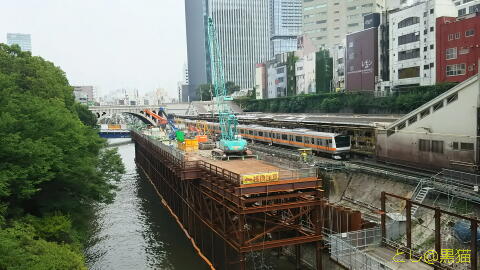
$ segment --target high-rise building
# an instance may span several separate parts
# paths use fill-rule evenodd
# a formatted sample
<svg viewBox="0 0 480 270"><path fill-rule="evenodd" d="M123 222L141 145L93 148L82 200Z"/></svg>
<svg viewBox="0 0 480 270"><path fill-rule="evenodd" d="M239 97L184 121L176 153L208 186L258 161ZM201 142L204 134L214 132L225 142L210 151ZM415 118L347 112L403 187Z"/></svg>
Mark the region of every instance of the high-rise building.
<svg viewBox="0 0 480 270"><path fill-rule="evenodd" d="M303 1L303 33L310 38L317 48L324 48L329 49L337 45L342 43L346 35L363 29L364 25L363 16L370 13L381 13L385 8L385 0L312 0L310 1Z"/></svg>
<svg viewBox="0 0 480 270"><path fill-rule="evenodd" d="M7 33L7 45L11 46L11 45L15 44L19 45L22 51L32 51L31 48L31 38L30 34L11 33Z"/></svg>
<svg viewBox="0 0 480 270"><path fill-rule="evenodd" d="M188 73L188 93L182 94L185 96L191 101L200 100L196 93L199 86L210 81L208 76L209 72L209 63L207 37L208 0L185 0L186 35L187 45Z"/></svg>
<svg viewBox="0 0 480 270"><path fill-rule="evenodd" d="M301 36L302 24L302 0L270 0L271 8L271 30L272 34L271 38L273 55L282 54L280 53L295 51L297 50L297 39L300 34Z"/></svg>
<svg viewBox="0 0 480 270"><path fill-rule="evenodd" d="M271 57L270 26L270 17L269 0L185 0L187 44L189 80L189 94L190 100L198 100L196 90L200 84L211 82L210 59L208 45L207 23L208 17L212 17L215 25L218 41L222 55L223 65L225 76L225 81L231 81L243 88L253 88L255 84L255 71L256 63L263 62Z"/></svg>
<svg viewBox="0 0 480 270"><path fill-rule="evenodd" d="M255 72L256 64L265 61L271 57L270 42L270 19L269 0L208 0L208 13L213 19L217 34L218 42L222 56L225 77L225 81L231 81L243 88L253 88L255 84Z"/></svg>

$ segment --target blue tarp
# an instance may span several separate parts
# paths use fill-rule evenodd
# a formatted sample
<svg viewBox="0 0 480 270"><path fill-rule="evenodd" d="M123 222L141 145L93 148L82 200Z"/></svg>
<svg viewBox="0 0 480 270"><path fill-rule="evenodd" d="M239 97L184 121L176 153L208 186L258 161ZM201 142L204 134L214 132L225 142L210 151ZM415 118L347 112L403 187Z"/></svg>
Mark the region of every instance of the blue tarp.
<svg viewBox="0 0 480 270"><path fill-rule="evenodd" d="M458 221L453 227L454 235L458 240L465 244L469 244L471 240L471 235L470 222L462 221ZM477 245L480 245L480 228L478 228L476 237L477 241Z"/></svg>

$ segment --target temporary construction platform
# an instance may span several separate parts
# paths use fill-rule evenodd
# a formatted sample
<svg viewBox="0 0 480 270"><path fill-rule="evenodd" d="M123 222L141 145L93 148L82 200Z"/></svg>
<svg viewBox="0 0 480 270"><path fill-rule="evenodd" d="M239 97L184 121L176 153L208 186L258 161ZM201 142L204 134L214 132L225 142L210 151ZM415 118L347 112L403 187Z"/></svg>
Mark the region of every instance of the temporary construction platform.
<svg viewBox="0 0 480 270"><path fill-rule="evenodd" d="M197 155L186 154L176 148L151 139L134 131L132 137L135 142L135 153L137 166L153 184L164 204L192 242L198 253L212 269L246 269L251 262L247 260L247 255L263 250L288 246L295 246L295 253L297 269L301 268L301 245L309 243L315 246L316 269L322 269L322 228L330 228L337 232L346 232L362 229L362 220L360 212L332 205L324 198L320 179L315 169L286 170L259 160L214 161Z"/></svg>

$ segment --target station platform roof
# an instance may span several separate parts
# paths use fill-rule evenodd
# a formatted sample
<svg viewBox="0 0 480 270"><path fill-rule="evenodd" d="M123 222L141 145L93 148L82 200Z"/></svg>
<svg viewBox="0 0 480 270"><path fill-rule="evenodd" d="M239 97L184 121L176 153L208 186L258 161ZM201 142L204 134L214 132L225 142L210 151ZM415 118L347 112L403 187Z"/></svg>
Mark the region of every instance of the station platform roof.
<svg viewBox="0 0 480 270"><path fill-rule="evenodd" d="M325 124L336 125L359 126L367 126L371 127L384 126L388 125L398 120L402 115L369 114L343 114L337 113L333 114L325 113L244 113L237 116L240 121L264 121L287 122L310 124Z"/></svg>

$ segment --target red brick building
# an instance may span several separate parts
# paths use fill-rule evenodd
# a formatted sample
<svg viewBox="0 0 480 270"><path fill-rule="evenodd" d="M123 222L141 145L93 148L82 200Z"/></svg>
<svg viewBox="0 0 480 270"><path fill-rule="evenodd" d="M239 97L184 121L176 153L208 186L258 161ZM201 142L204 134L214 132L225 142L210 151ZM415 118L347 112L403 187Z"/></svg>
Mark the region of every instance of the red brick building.
<svg viewBox="0 0 480 270"><path fill-rule="evenodd" d="M476 13L457 18L451 17L441 17L436 19L436 44L437 48L436 65L436 79L438 83L443 82L460 82L465 80L474 75L478 72L478 66L480 58L480 13Z"/></svg>

